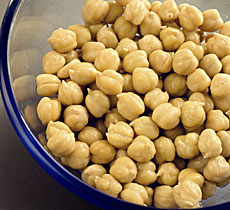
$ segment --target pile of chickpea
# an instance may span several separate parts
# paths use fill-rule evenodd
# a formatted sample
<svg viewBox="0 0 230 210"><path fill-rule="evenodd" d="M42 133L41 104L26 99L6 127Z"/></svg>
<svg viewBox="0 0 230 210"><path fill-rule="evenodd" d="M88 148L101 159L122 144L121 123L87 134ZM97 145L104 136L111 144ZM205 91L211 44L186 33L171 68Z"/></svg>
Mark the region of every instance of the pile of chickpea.
<svg viewBox="0 0 230 210"><path fill-rule="evenodd" d="M82 16L86 25L73 25L66 29L59 28L52 33L48 41L53 49L45 55L42 62L44 74L37 76L37 92L42 98L37 107L38 117L46 127L47 146L51 153L64 164L74 169L82 169L82 180L106 194L134 203L147 206L153 205L158 208L193 208L200 207L200 201L213 196L217 186L225 186L230 181L230 133L229 129L230 99L230 22L224 23L218 11L213 9L202 12L197 8L188 4L177 5L174 0L167 0L162 3L158 1L151 3L146 0L118 0L114 1L94 0L87 0L82 9Z"/></svg>

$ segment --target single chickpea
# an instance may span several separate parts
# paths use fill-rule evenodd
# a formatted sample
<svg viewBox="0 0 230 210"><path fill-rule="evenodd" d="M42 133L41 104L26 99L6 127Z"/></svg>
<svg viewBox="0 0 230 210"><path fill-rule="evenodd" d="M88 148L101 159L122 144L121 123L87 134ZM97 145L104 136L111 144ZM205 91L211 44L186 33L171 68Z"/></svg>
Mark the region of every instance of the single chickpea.
<svg viewBox="0 0 230 210"><path fill-rule="evenodd" d="M127 5L131 0L116 0L117 3L123 6L123 7Z"/></svg>
<svg viewBox="0 0 230 210"><path fill-rule="evenodd" d="M177 205L174 199L173 194L173 188L170 186L166 185L162 185L155 188L154 199L154 205L156 208L169 209L176 209L177 207Z"/></svg>
<svg viewBox="0 0 230 210"><path fill-rule="evenodd" d="M179 11L176 3L174 0L167 0L165 1L164 1L160 7L159 11L158 13L162 20L165 21L169 21L177 19L179 15Z"/></svg>
<svg viewBox="0 0 230 210"><path fill-rule="evenodd" d="M88 123L89 116L87 111L85 107L81 105L71 105L66 108L63 115L65 124L69 126L72 131L75 132L82 130Z"/></svg>
<svg viewBox="0 0 230 210"><path fill-rule="evenodd" d="M89 25L88 27L91 33L92 39L92 40L96 40L96 37L98 32L102 27L106 25L104 22L101 22L101 23Z"/></svg>
<svg viewBox="0 0 230 210"><path fill-rule="evenodd" d="M202 193L201 189L198 184L197 185L194 181L188 180L184 180L186 181L181 182L173 188L173 196L176 203L180 208L190 209L191 208L199 208L200 206L200 202L202 198Z"/></svg>
<svg viewBox="0 0 230 210"><path fill-rule="evenodd" d="M133 181L136 177L137 173L137 168L134 162L128 157L121 157L117 159L110 169L110 174L116 178L120 183L129 183Z"/></svg>
<svg viewBox="0 0 230 210"><path fill-rule="evenodd" d="M216 108L224 112L228 112L226 114L229 116L229 112L228 111L230 110L230 96L228 96L221 98L212 96L212 99L215 105L215 109Z"/></svg>
<svg viewBox="0 0 230 210"><path fill-rule="evenodd" d="M65 53L70 51L76 48L77 47L76 34L73 32L69 30L65 30L61 28L60 28L56 30L55 30L48 39L48 41L51 45L51 47L55 50L60 53Z"/></svg>
<svg viewBox="0 0 230 210"><path fill-rule="evenodd" d="M74 60L75 59L79 59L79 56L77 51L76 50L72 50L64 54L63 55L65 59L66 63L67 64Z"/></svg>
<svg viewBox="0 0 230 210"><path fill-rule="evenodd" d="M94 63L96 57L100 51L105 49L105 47L103 43L97 42L87 42L87 43L83 45L82 50L82 56L83 60L87 62Z"/></svg>
<svg viewBox="0 0 230 210"><path fill-rule="evenodd" d="M170 103L174 106L180 108L181 108L181 107L185 102L186 101L182 98L175 98L173 99L172 99L168 102Z"/></svg>
<svg viewBox="0 0 230 210"><path fill-rule="evenodd" d="M96 121L95 126L102 134L104 138L105 137L107 129L104 124L104 121L101 119L100 119Z"/></svg>
<svg viewBox="0 0 230 210"><path fill-rule="evenodd" d="M109 6L109 10L104 20L105 20L106 23L111 24L115 22L117 18L120 18L118 17L122 16L123 12L123 6L115 1L110 1L108 2Z"/></svg>
<svg viewBox="0 0 230 210"><path fill-rule="evenodd" d="M143 100L137 95L131 92L126 92L128 93L122 93L117 96L118 98L117 108L119 113L126 119L130 121L134 120L135 119L145 111L145 106Z"/></svg>
<svg viewBox="0 0 230 210"><path fill-rule="evenodd" d="M151 11L154 12L158 14L161 6L162 4L162 2L158 1L153 1L151 5Z"/></svg>
<svg viewBox="0 0 230 210"><path fill-rule="evenodd" d="M164 130L163 133L167 138L174 140L176 139L176 137L184 134L184 130L182 126L178 125L177 127L171 130Z"/></svg>
<svg viewBox="0 0 230 210"><path fill-rule="evenodd" d="M95 187L95 183L96 177L102 177L105 173L106 175L106 171L105 168L101 165L95 164L93 164L84 169L81 175L82 180L88 184L93 187Z"/></svg>
<svg viewBox="0 0 230 210"><path fill-rule="evenodd" d="M229 127L229 120L224 114L221 110L211 110L211 111L207 113L207 115L206 128L210 128L214 130L214 131L218 131L227 130Z"/></svg>
<svg viewBox="0 0 230 210"><path fill-rule="evenodd" d="M171 71L172 69L173 56L169 53L162 50L156 50L151 53L149 57L149 61L152 68L158 72L163 73L167 73Z"/></svg>
<svg viewBox="0 0 230 210"><path fill-rule="evenodd" d="M180 25L185 29L191 31L195 30L195 29L203 24L204 18L202 13L199 9L194 6L186 6L180 11L179 16Z"/></svg>
<svg viewBox="0 0 230 210"><path fill-rule="evenodd" d="M175 54L173 58L173 68L174 72L180 75L188 75L190 74L198 67L199 63L198 59L195 56L189 49L179 49Z"/></svg>
<svg viewBox="0 0 230 210"><path fill-rule="evenodd" d="M147 201L144 203L148 206L152 206L153 201L153 197L154 191L151 187L145 187L146 192L147 190L148 197Z"/></svg>
<svg viewBox="0 0 230 210"><path fill-rule="evenodd" d="M183 31L185 38L186 43L187 41L191 41L194 42L194 43L199 45L201 41L201 37L199 32L198 30L190 31L183 29Z"/></svg>
<svg viewBox="0 0 230 210"><path fill-rule="evenodd" d="M115 49L116 48L118 44L118 40L115 33L114 32L112 28L108 28L107 26L104 26L98 31L97 36L97 41L103 43L106 48L111 48Z"/></svg>
<svg viewBox="0 0 230 210"><path fill-rule="evenodd" d="M148 12L148 13L140 25L140 32L142 36L144 36L148 34L153 34L151 35L158 36L160 34L161 28L162 25L161 20L158 14L154 12Z"/></svg>
<svg viewBox="0 0 230 210"><path fill-rule="evenodd" d="M130 74L123 74L123 92L135 92L133 85L132 79L132 75Z"/></svg>
<svg viewBox="0 0 230 210"><path fill-rule="evenodd" d="M205 178L209 181L214 182L221 182L227 179L230 175L230 166L228 162L227 162L223 156L220 155L209 159L207 164L204 169L203 173Z"/></svg>
<svg viewBox="0 0 230 210"><path fill-rule="evenodd" d="M49 51L51 52L46 53L42 60L42 62L43 72L47 74L54 74L58 72L65 64L65 59L63 55L59 53L54 51Z"/></svg>
<svg viewBox="0 0 230 210"><path fill-rule="evenodd" d="M214 196L216 191L216 183L207 181L206 179L204 183L204 184L201 190L202 190L202 198L203 200L207 200L209 198Z"/></svg>
<svg viewBox="0 0 230 210"><path fill-rule="evenodd" d="M215 131L211 129L205 129L200 135L198 143L198 147L204 158L213 158L221 154L222 152L222 147L220 138L216 135Z"/></svg>
<svg viewBox="0 0 230 210"><path fill-rule="evenodd" d="M230 156L230 131L219 131L218 133L217 131L217 136L219 137L221 141L222 149L223 149L221 155L226 158Z"/></svg>
<svg viewBox="0 0 230 210"><path fill-rule="evenodd" d="M223 68L223 73L230 74L230 55L225 56L224 59L223 57L221 61Z"/></svg>
<svg viewBox="0 0 230 210"><path fill-rule="evenodd" d="M114 30L120 40L124 39L125 38L133 39L136 35L138 28L138 27L125 19L124 16L119 17L115 22L114 25Z"/></svg>
<svg viewBox="0 0 230 210"><path fill-rule="evenodd" d="M61 103L55 98L53 98L51 99L47 97L43 97L39 102L37 106L37 112L38 116L42 123L42 124L46 125L51 121L56 121L60 118L62 107L61 108Z"/></svg>
<svg viewBox="0 0 230 210"><path fill-rule="evenodd" d="M152 116L153 121L161 128L166 130L170 130L174 128L179 124L181 115L181 111L180 108L176 107L169 103L165 103L158 105L154 110Z"/></svg>
<svg viewBox="0 0 230 210"><path fill-rule="evenodd" d="M197 156L192 159L190 159L187 166L188 168L192 168L196 169L199 173L203 173L203 170L206 165L208 161L208 159L206 158L204 158L201 154Z"/></svg>
<svg viewBox="0 0 230 210"><path fill-rule="evenodd" d="M123 39L119 42L117 47L116 50L121 58L123 58L131 52L139 50L138 49L136 42L135 42L132 40L128 38L125 38Z"/></svg>
<svg viewBox="0 0 230 210"><path fill-rule="evenodd" d="M116 108L117 106L118 99L116 95L111 95L109 96L110 104L110 108Z"/></svg>
<svg viewBox="0 0 230 210"><path fill-rule="evenodd" d="M141 205L145 205L148 199L148 195L146 190L145 187L136 183L129 183L124 186L124 190L122 191L120 195L122 200L123 200L136 204Z"/></svg>
<svg viewBox="0 0 230 210"><path fill-rule="evenodd" d="M183 33L180 29L169 27L168 28L164 28L160 33L160 39L162 42L165 50L168 51L173 51L177 50L180 46L185 40L185 37Z"/></svg>
<svg viewBox="0 0 230 210"><path fill-rule="evenodd" d="M78 140L82 142L84 142L88 145L90 146L91 144L95 142L103 139L103 135L102 134L97 128L89 126L85 126L87 127L84 127L78 135Z"/></svg>
<svg viewBox="0 0 230 210"><path fill-rule="evenodd" d="M106 133L107 138L109 143L115 147L121 149L126 149L133 140L134 136L134 132L133 130L127 123L123 122L120 121L115 124L110 124L109 128L108 129L108 133Z"/></svg>
<svg viewBox="0 0 230 210"><path fill-rule="evenodd" d="M129 146L127 150L127 152L128 156L135 160L135 161L140 162L147 162L151 160L153 158L156 153L155 145L154 144L148 137L142 136L137 136Z"/></svg>
<svg viewBox="0 0 230 210"><path fill-rule="evenodd" d="M212 80L210 89L211 91L212 96L216 97L217 98L223 98L228 96L229 95L227 91L230 87L230 75L223 73L219 73L215 75Z"/></svg>
<svg viewBox="0 0 230 210"><path fill-rule="evenodd" d="M86 24L95 24L99 23L105 18L108 13L109 9L109 5L107 1L101 0L87 0L83 7L81 12L83 19Z"/></svg>
<svg viewBox="0 0 230 210"><path fill-rule="evenodd" d="M105 49L100 51L95 58L95 63L94 61L95 68L99 71L104 72L102 71L107 70L109 69L117 71L119 67L120 63L120 59L118 54L116 50L109 48L110 49Z"/></svg>
<svg viewBox="0 0 230 210"><path fill-rule="evenodd" d="M187 166L187 161L177 156L176 156L173 162L174 162L174 163L179 170L182 170L186 168Z"/></svg>
<svg viewBox="0 0 230 210"><path fill-rule="evenodd" d="M151 162L141 163L137 163L137 175L135 179L135 182L142 185L147 186L154 183L157 179L157 176L155 172L156 168L155 164L154 163L150 161Z"/></svg>
<svg viewBox="0 0 230 210"><path fill-rule="evenodd" d="M230 54L230 37L220 34L214 34L213 37L210 38L207 43L207 48L209 53L211 53L215 54L221 59Z"/></svg>
<svg viewBox="0 0 230 210"><path fill-rule="evenodd" d="M118 122L126 122L126 120L121 116L116 108L115 108L110 111L108 111L105 117L105 119L104 123L107 129L108 128L110 127L110 124L116 124Z"/></svg>
<svg viewBox="0 0 230 210"><path fill-rule="evenodd" d="M158 170L157 175L158 179L157 180L159 184L173 186L176 184L177 184L178 175L179 173L179 169L176 168L175 164L170 162L171 163L164 163L160 165Z"/></svg>
<svg viewBox="0 0 230 210"><path fill-rule="evenodd" d="M223 26L223 21L220 15L218 10L214 9L210 9L203 12L203 14L204 19L203 23L200 27L201 30L203 31L210 32L214 32L221 28L222 24Z"/></svg>
<svg viewBox="0 0 230 210"><path fill-rule="evenodd" d="M221 27L220 30L220 34L222 34L230 37L230 21L225 22Z"/></svg>
<svg viewBox="0 0 230 210"><path fill-rule="evenodd" d="M110 107L110 101L108 97L102 91L98 90L94 90L86 89L88 90L88 94L85 99L85 103L87 108L92 115L97 118L103 117L102 116L106 113L107 113Z"/></svg>
<svg viewBox="0 0 230 210"><path fill-rule="evenodd" d="M155 160L157 164L161 164L167 161L173 161L175 158L175 153L176 155L175 148L175 147L171 139L167 138L163 136L161 136L161 137L155 140L154 142L156 149L156 151Z"/></svg>

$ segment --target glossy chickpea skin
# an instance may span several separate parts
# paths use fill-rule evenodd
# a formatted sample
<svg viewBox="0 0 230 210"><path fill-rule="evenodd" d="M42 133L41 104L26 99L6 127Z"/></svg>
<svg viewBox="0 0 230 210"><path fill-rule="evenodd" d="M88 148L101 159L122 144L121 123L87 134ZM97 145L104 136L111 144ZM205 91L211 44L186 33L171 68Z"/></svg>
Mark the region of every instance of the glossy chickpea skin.
<svg viewBox="0 0 230 210"><path fill-rule="evenodd" d="M96 57L100 51L105 49L105 47L103 43L97 42L88 42L84 44L82 48L82 57L84 61L92 63L94 62Z"/></svg>
<svg viewBox="0 0 230 210"><path fill-rule="evenodd" d="M221 61L223 68L223 73L230 74L230 55L229 55L225 56L225 57L221 59Z"/></svg>
<svg viewBox="0 0 230 210"><path fill-rule="evenodd" d="M47 126L46 131L46 138L48 139L56 133L60 131L66 131L68 133L72 133L72 132L68 126L64 123L59 121L53 122L54 121L50 121Z"/></svg>
<svg viewBox="0 0 230 210"><path fill-rule="evenodd" d="M103 43L106 48L111 48L115 49L116 48L118 44L118 40L115 33L114 32L112 28L108 28L107 26L104 26L98 31L97 36L97 41Z"/></svg>
<svg viewBox="0 0 230 210"><path fill-rule="evenodd" d="M230 75L223 73L219 73L215 75L212 80L210 89L211 91L212 96L216 97L217 98L223 98L228 96L228 92L225 90L228 90L230 87Z"/></svg>
<svg viewBox="0 0 230 210"><path fill-rule="evenodd" d="M123 83L123 92L135 92L133 85L132 79L132 75L130 74L123 74L123 80L124 78Z"/></svg>
<svg viewBox="0 0 230 210"><path fill-rule="evenodd" d="M196 169L199 173L203 173L203 170L206 165L208 161L208 159L206 158L204 158L201 154L197 156L192 159L190 159L187 166L188 168L192 168Z"/></svg>
<svg viewBox="0 0 230 210"><path fill-rule="evenodd" d="M118 122L123 121L121 122L126 122L126 120L121 116L116 108L114 108L110 111L108 111L105 117L105 119L104 123L107 129L108 128L109 128L111 124L116 124Z"/></svg>
<svg viewBox="0 0 230 210"><path fill-rule="evenodd" d="M103 119L100 119L95 122L95 127L102 133L103 137L105 137L107 129L104 124L104 123Z"/></svg>
<svg viewBox="0 0 230 210"><path fill-rule="evenodd" d="M207 115L206 128L210 128L214 130L215 131L227 130L229 127L229 120L224 114L221 110L211 110L211 111L207 113Z"/></svg>
<svg viewBox="0 0 230 210"><path fill-rule="evenodd" d="M214 103L216 108L224 112L226 112L227 116L229 116L229 112L228 112L230 109L230 96L228 96L221 98L212 96L212 99Z"/></svg>
<svg viewBox="0 0 230 210"><path fill-rule="evenodd" d="M216 183L207 181L206 179L204 183L204 184L201 190L202 190L202 198L203 200L207 200L209 198L214 196L216 191Z"/></svg>
<svg viewBox="0 0 230 210"><path fill-rule="evenodd" d="M139 50L138 49L136 42L135 42L132 40L128 38L125 38L123 39L119 42L117 48L116 46L116 50L121 58L123 58L131 52Z"/></svg>
<svg viewBox="0 0 230 210"><path fill-rule="evenodd" d="M221 27L220 30L220 34L227 35L225 36L230 36L230 21L225 22Z"/></svg>
<svg viewBox="0 0 230 210"><path fill-rule="evenodd" d="M223 149L221 155L226 158L230 156L230 132L228 131L219 131L218 133L217 131L217 136L219 137L221 141L222 149Z"/></svg>
<svg viewBox="0 0 230 210"><path fill-rule="evenodd" d="M179 11L177 6L174 0L167 0L165 1L164 1L160 7L159 11L158 13L162 20L165 21L169 21L177 19L179 15Z"/></svg>
<svg viewBox="0 0 230 210"><path fill-rule="evenodd" d="M109 6L109 10L104 20L106 21L104 22L111 24L115 22L117 18L119 18L121 15L122 17L123 9L122 5L118 3L115 1L110 1L108 2Z"/></svg>
<svg viewBox="0 0 230 210"><path fill-rule="evenodd" d="M153 197L154 191L151 187L145 187L146 192L147 190L148 197L147 201L144 203L148 206L152 206L153 201Z"/></svg>
<svg viewBox="0 0 230 210"><path fill-rule="evenodd" d="M167 138L163 136L161 136L161 137L155 140L154 142L156 149L156 151L155 160L157 164L161 164L167 161L173 161L175 158L175 153L176 155L175 148L175 147L171 139Z"/></svg>

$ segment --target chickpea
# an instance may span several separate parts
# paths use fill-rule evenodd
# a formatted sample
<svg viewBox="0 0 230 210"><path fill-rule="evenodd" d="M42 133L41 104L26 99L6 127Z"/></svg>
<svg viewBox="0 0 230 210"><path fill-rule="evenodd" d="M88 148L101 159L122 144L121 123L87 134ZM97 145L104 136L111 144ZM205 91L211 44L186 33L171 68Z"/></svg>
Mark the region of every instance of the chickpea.
<svg viewBox="0 0 230 210"><path fill-rule="evenodd" d="M164 1L160 7L159 11L159 15L163 21L169 21L177 19L179 15L179 11L177 6L174 0L168 0Z"/></svg>
<svg viewBox="0 0 230 210"><path fill-rule="evenodd" d="M133 85L132 79L132 75L130 74L123 74L123 92L135 92Z"/></svg>
<svg viewBox="0 0 230 210"><path fill-rule="evenodd" d="M223 21L220 15L218 10L214 9L210 9L203 12L203 14L204 19L203 23L200 27L201 30L203 31L210 32L214 32L221 28L222 24L223 26Z"/></svg>
<svg viewBox="0 0 230 210"><path fill-rule="evenodd" d="M97 70L102 72L109 69L117 71L119 67L120 61L119 55L118 55L117 51L110 48L109 49L105 49L100 51L97 55L95 59L95 60L94 64Z"/></svg>
<svg viewBox="0 0 230 210"><path fill-rule="evenodd" d="M106 134L107 128L106 128L102 119L98 120L97 120L95 124L95 126L102 134L104 137Z"/></svg>
<svg viewBox="0 0 230 210"><path fill-rule="evenodd" d="M123 6L125 6L132 0L116 0L117 3Z"/></svg>
<svg viewBox="0 0 230 210"><path fill-rule="evenodd" d="M154 109L152 116L153 121L161 128L166 130L170 130L174 128L178 125L180 121L181 113L180 109L178 107L174 107L172 104L168 103L164 103L159 105ZM165 114L162 114L163 113Z"/></svg>
<svg viewBox="0 0 230 210"><path fill-rule="evenodd" d="M133 39L136 35L138 28L138 27L125 19L124 16L119 17L115 22L114 25L114 30L120 40L124 39L125 38Z"/></svg>
<svg viewBox="0 0 230 210"><path fill-rule="evenodd" d="M92 39L92 40L96 40L96 37L98 32L102 27L106 25L105 23L101 22L101 23L89 25L88 27L91 33Z"/></svg>
<svg viewBox="0 0 230 210"><path fill-rule="evenodd" d="M214 130L215 131L227 130L229 127L229 120L224 114L221 110L211 110L211 111L207 113L207 115L206 128L210 128Z"/></svg>
<svg viewBox="0 0 230 210"><path fill-rule="evenodd" d="M187 161L177 156L176 156L173 162L174 162L174 163L179 170L182 170L186 168L187 166Z"/></svg>
<svg viewBox="0 0 230 210"><path fill-rule="evenodd" d="M191 6L187 3L183 3L178 5L179 12L180 12L188 6Z"/></svg>
<svg viewBox="0 0 230 210"><path fill-rule="evenodd" d="M165 185L174 186L177 182L179 171L179 169L177 169L174 163L164 163L159 166L159 168L157 174L158 179L157 180L159 184Z"/></svg>
<svg viewBox="0 0 230 210"><path fill-rule="evenodd" d="M114 160L109 164L110 168L111 168L117 159L121 157L128 157L127 152L127 150L125 149L119 149L119 151L118 149Z"/></svg>
<svg viewBox="0 0 230 210"><path fill-rule="evenodd" d="M221 155L226 158L230 156L230 132L228 131L219 131L218 133L217 131L217 136L219 137L221 141L222 149L223 149Z"/></svg>
<svg viewBox="0 0 230 210"><path fill-rule="evenodd" d="M97 42L87 42L87 43L83 45L82 50L82 56L83 60L87 62L94 63L96 57L100 51L105 49L105 47L103 43Z"/></svg>
<svg viewBox="0 0 230 210"><path fill-rule="evenodd" d="M102 91L98 90L90 90L88 87L88 94L85 99L86 106L89 111L94 117L98 118L102 117L105 113L107 113L110 107L110 101L108 97Z"/></svg>
<svg viewBox="0 0 230 210"><path fill-rule="evenodd" d="M61 108L62 110L61 104L57 99L53 98L51 99L47 97L43 97L39 102L37 106L37 112L38 116L41 121L43 125L47 125L50 121L55 121L59 119L61 114Z"/></svg>
<svg viewBox="0 0 230 210"><path fill-rule="evenodd" d="M122 200L124 200L132 203L141 205L145 205L145 201L146 203L148 199L148 195L146 189L141 185L134 183L129 183L124 186L124 190L122 191L120 195Z"/></svg>
<svg viewBox="0 0 230 210"><path fill-rule="evenodd" d="M129 183L133 181L136 177L137 173L137 168L134 162L128 157L121 157L117 159L110 169L110 174L116 178L120 183Z"/></svg>
<svg viewBox="0 0 230 210"><path fill-rule="evenodd" d="M211 91L211 93L214 97L219 98L223 98L228 96L228 92L225 90L228 90L230 87L230 75L223 73L219 73L215 75L212 80L210 89Z"/></svg>
<svg viewBox="0 0 230 210"><path fill-rule="evenodd" d="M221 182L217 182L216 185L217 187L222 188L223 188L230 183L230 175L228 178Z"/></svg>
<svg viewBox="0 0 230 210"><path fill-rule="evenodd" d="M65 64L65 59L63 55L59 54L60 53L53 51L49 51L51 52L46 53L42 60L42 62L43 72L47 74L53 74L57 73L57 71L61 69Z"/></svg>
<svg viewBox="0 0 230 210"><path fill-rule="evenodd" d="M202 198L203 200L207 200L209 198L214 196L216 191L216 183L207 181L206 179L204 182L204 184L201 190L202 190Z"/></svg>
<svg viewBox="0 0 230 210"><path fill-rule="evenodd" d="M168 27L180 29L180 26L174 21L163 21L162 24L163 27L160 28L165 28L165 26Z"/></svg>
<svg viewBox="0 0 230 210"><path fill-rule="evenodd" d="M151 162L141 163L137 163L137 175L135 179L135 182L142 185L147 186L153 183L157 180L157 176L155 172L156 168L155 164L154 163L150 161Z"/></svg>
<svg viewBox="0 0 230 210"><path fill-rule="evenodd" d="M212 95L212 99L215 105L215 109L216 108L224 112L228 112L230 108L230 96L228 96L221 98L217 97L217 98L213 96ZM228 113L227 115L229 116Z"/></svg>
<svg viewBox="0 0 230 210"><path fill-rule="evenodd" d="M81 105L71 105L66 108L63 115L65 124L68 125L73 132L81 131L88 123L89 116L87 111L85 107Z"/></svg>
<svg viewBox="0 0 230 210"><path fill-rule="evenodd" d="M185 37L183 33L180 29L169 27L168 28L164 28L160 33L160 39L162 42L165 50L168 51L173 51L177 50L180 46L185 40Z"/></svg>
<svg viewBox="0 0 230 210"><path fill-rule="evenodd" d="M155 160L157 164L161 164L167 161L173 161L175 158L175 147L171 139L167 138L163 136L161 136L161 137L155 140L154 142L156 149L156 151Z"/></svg>
<svg viewBox="0 0 230 210"><path fill-rule="evenodd" d="M195 29L203 24L204 18L202 13L199 9L194 6L186 6L180 11L179 16L180 25L185 29L191 31L195 30Z"/></svg>
<svg viewBox="0 0 230 210"><path fill-rule="evenodd" d="M152 206L153 201L153 197L154 191L151 187L145 187L146 192L147 190L148 197L147 201L144 203L148 206Z"/></svg>
<svg viewBox="0 0 230 210"><path fill-rule="evenodd" d="M203 171L204 176L208 181L215 182L221 182L227 179L230 175L230 166L228 162L227 162L223 156L220 155L209 159L207 164L204 169L204 173Z"/></svg>
<svg viewBox="0 0 230 210"><path fill-rule="evenodd" d="M169 139L175 140L176 137L184 134L184 130L182 126L178 125L177 127L171 130L164 130L163 133L167 138L171 138Z"/></svg>
<svg viewBox="0 0 230 210"><path fill-rule="evenodd" d="M104 20L106 21L104 22L111 24L115 22L117 18L119 18L121 15L122 17L123 9L122 5L121 5L115 1L110 1L108 2L109 6L109 10Z"/></svg>
<svg viewBox="0 0 230 210"><path fill-rule="evenodd" d="M63 55L65 59L66 63L67 64L74 60L75 59L79 59L79 56L77 51L73 50L70 51L64 54Z"/></svg>
<svg viewBox="0 0 230 210"><path fill-rule="evenodd" d="M117 105L118 99L116 95L111 95L109 96L110 102L110 107L113 108L117 107Z"/></svg>
<svg viewBox="0 0 230 210"><path fill-rule="evenodd" d="M48 38L48 42L52 45L50 46L55 50L60 53L65 53L70 51L76 48L77 47L76 34L73 32L69 30L65 30L61 28L58 29L52 32L51 36Z"/></svg>
<svg viewBox="0 0 230 210"><path fill-rule="evenodd" d="M220 30L220 34L222 34L230 37L230 21L225 22L221 27Z"/></svg>
<svg viewBox="0 0 230 210"><path fill-rule="evenodd" d="M123 39L119 42L117 47L116 50L121 58L123 58L131 52L139 50L138 49L136 42L135 42L132 40L128 38L125 38Z"/></svg>
<svg viewBox="0 0 230 210"><path fill-rule="evenodd" d="M109 11L109 6L108 2L107 2L103 0L87 0L82 9L82 12L81 12L83 19L86 24L95 24L99 23L105 18Z"/></svg>
<svg viewBox="0 0 230 210"><path fill-rule="evenodd" d="M116 108L115 108L110 111L108 111L105 117L105 119L104 123L107 129L108 128L110 127L110 124L116 124L118 122L123 121L121 122L126 122L126 120L121 116Z"/></svg>
<svg viewBox="0 0 230 210"><path fill-rule="evenodd" d="M107 26L104 26L98 31L97 36L97 41L103 43L106 48L111 48L115 49L116 48L118 44L118 40L115 33L114 32L112 28L108 28Z"/></svg>
<svg viewBox="0 0 230 210"><path fill-rule="evenodd" d="M151 5L151 11L157 13L159 13L160 8L162 4L162 2L158 1L153 1Z"/></svg>
<svg viewBox="0 0 230 210"><path fill-rule="evenodd" d="M173 99L172 99L168 102L170 103L174 106L180 108L181 108L181 107L185 102L186 101L182 98L175 98Z"/></svg>
<svg viewBox="0 0 230 210"><path fill-rule="evenodd" d="M144 113L145 109L144 103L141 98L137 95L131 92L126 92L128 93L124 93L117 95L118 99L117 108L119 113L126 119L130 121L135 120L133 119L139 118L137 117L143 113Z"/></svg>
<svg viewBox="0 0 230 210"><path fill-rule="evenodd" d="M230 55L225 56L224 59L223 57L221 61L223 68L223 73L230 74Z"/></svg>
<svg viewBox="0 0 230 210"><path fill-rule="evenodd" d="M173 194L173 188L170 186L166 185L162 185L155 188L154 199L154 205L156 208L169 209L176 209L177 207L177 206L174 199Z"/></svg>
<svg viewBox="0 0 230 210"><path fill-rule="evenodd" d="M156 152L155 146L153 142L147 137L143 136L137 136L129 146L127 150L127 152L128 156L135 160L135 161L140 162L147 162L151 160L154 156Z"/></svg>
<svg viewBox="0 0 230 210"><path fill-rule="evenodd" d="M183 31L185 38L186 43L187 41L191 41L194 42L194 43L199 45L201 41L201 37L199 32L198 30L190 31L183 29Z"/></svg>
<svg viewBox="0 0 230 210"><path fill-rule="evenodd" d="M132 141L133 141L134 133L133 129L126 123L121 121L114 124L110 124L109 128L108 129L108 133L106 133L107 138L109 143L115 147L121 149L127 148Z"/></svg>
<svg viewBox="0 0 230 210"><path fill-rule="evenodd" d="M201 189L198 184L197 185L194 181L188 180L184 180L186 181L181 182L173 188L173 196L176 203L180 208L190 209L191 208L199 208L200 206L200 202L202 198L202 193Z"/></svg>
<svg viewBox="0 0 230 210"><path fill-rule="evenodd" d="M93 187L95 187L95 183L96 177L102 177L105 173L106 175L106 171L105 168L101 165L95 164L93 164L84 169L81 175L82 180L88 184Z"/></svg>
<svg viewBox="0 0 230 210"><path fill-rule="evenodd" d="M208 159L203 157L201 154L199 155L194 158L189 160L187 167L189 168L193 168L197 170L198 172L203 173L203 170L206 165L208 161Z"/></svg>

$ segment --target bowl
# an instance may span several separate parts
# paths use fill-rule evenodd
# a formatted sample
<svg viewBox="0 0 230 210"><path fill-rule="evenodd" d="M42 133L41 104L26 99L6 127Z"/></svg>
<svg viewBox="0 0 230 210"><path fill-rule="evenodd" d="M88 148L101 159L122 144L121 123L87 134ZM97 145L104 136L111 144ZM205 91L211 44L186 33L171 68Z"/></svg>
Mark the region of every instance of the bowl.
<svg viewBox="0 0 230 210"><path fill-rule="evenodd" d="M83 24L81 16L81 9L85 1L83 0L70 0L66 1L48 0L11 0L9 4L2 24L0 40L1 57L0 61L1 67L1 91L5 107L11 121L18 135L27 149L38 163L55 179L66 188L82 198L104 209L110 209L129 210L133 209L140 210L153 209L153 208L136 205L109 196L93 188L81 181L80 176L80 172L64 167L46 150L44 133L45 127L41 125L36 114L36 106L40 98L36 93L36 85L35 80L36 76L42 72L42 68L41 61L43 56L50 48L47 39L52 31L60 27L64 28L77 23ZM213 8L218 9L225 21L230 19L230 0L210 0L206 1L202 0L177 0L177 3L189 3L197 6L202 10ZM230 185L223 188L218 188L215 197L202 202L204 209L215 210L220 209L230 209Z"/></svg>

